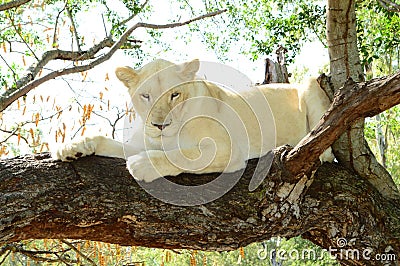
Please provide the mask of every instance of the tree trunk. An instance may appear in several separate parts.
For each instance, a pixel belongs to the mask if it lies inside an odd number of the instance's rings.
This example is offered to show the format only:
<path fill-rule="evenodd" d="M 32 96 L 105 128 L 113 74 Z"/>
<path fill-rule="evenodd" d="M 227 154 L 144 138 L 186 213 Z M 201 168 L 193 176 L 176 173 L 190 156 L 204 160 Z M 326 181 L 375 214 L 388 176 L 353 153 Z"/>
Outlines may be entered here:
<path fill-rule="evenodd" d="M 331 82 L 335 91 L 339 90 L 349 78 L 357 82 L 364 80 L 364 76 L 358 53 L 356 27 L 355 0 L 328 0 L 327 21 L 327 38 L 330 60 Z M 400 195 L 390 175 L 385 168 L 380 165 L 371 151 L 364 137 L 364 120 L 360 119 L 344 134 L 334 143 L 333 148 L 335 156 L 339 161 L 363 177 L 370 182 L 385 196 L 389 198 L 396 198 Z"/>

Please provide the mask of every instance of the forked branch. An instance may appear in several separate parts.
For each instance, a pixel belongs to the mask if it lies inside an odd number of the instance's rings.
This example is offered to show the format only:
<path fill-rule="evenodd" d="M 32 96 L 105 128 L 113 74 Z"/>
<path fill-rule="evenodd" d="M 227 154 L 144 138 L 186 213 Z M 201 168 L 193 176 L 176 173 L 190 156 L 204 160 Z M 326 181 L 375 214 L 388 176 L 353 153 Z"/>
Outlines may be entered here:
<path fill-rule="evenodd" d="M 301 141 L 294 148 L 287 156 L 287 166 L 290 171 L 298 174 L 315 168 L 320 154 L 325 150 L 343 133 L 355 122 L 361 118 L 374 116 L 400 103 L 400 72 L 387 77 L 374 79 L 366 82 L 356 83 L 349 79 L 341 90 L 340 89 L 333 99 L 333 103 L 328 111 L 317 126 Z M 307 158 L 307 160 L 300 160 L 300 158 Z"/>

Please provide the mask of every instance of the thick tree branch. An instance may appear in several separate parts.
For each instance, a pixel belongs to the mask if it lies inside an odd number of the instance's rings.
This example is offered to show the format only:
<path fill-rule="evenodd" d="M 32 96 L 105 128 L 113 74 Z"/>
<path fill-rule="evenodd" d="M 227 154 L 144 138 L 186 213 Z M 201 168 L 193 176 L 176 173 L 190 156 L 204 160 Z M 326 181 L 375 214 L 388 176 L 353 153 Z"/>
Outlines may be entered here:
<path fill-rule="evenodd" d="M 8 10 L 13 8 L 18 7 L 22 5 L 31 1 L 32 0 L 13 0 L 15 1 L 11 1 L 1 4 L 0 5 L 0 11 L 3 11 Z"/>
<path fill-rule="evenodd" d="M 218 15 L 226 11 L 227 10 L 219 10 L 186 21 L 160 25 L 156 24 L 138 23 L 131 27 L 122 35 L 118 41 L 114 42 L 110 36 L 97 45 L 93 47 L 86 52 L 69 52 L 57 50 L 51 51 L 44 54 L 42 59 L 36 64 L 30 67 L 28 74 L 18 81 L 15 87 L 10 89 L 3 95 L 0 96 L 0 111 L 2 111 L 20 97 L 26 94 L 33 89 L 47 81 L 61 76 L 85 71 L 89 70 L 102 63 L 110 59 L 115 52 L 125 43 L 134 30 L 141 28 L 162 29 L 173 28 L 183 26 L 199 20 Z M 113 44 L 108 52 L 96 58 L 88 64 L 67 68 L 52 72 L 40 78 L 35 79 L 37 73 L 50 61 L 55 59 L 82 60 L 86 60 L 91 58 L 104 47 L 108 47 L 112 42 Z"/>
<path fill-rule="evenodd" d="M 277 235 L 291 237 L 303 234 L 312 241 L 326 248 L 338 248 L 337 238 L 346 238 L 353 245 L 348 248 L 363 250 L 370 247 L 373 251 L 370 255 L 388 253 L 400 256 L 400 215 L 399 202 L 386 201 L 368 182 L 337 165 L 325 163 L 310 180 L 306 177 L 295 183 L 287 182 L 288 176 L 280 160 L 288 153 L 287 146 L 277 150 L 271 170 L 261 187 L 251 194 L 248 190 L 248 185 L 258 160 L 250 161 L 244 175 L 233 189 L 221 198 L 204 206 L 182 207 L 166 204 L 150 196 L 134 181 L 125 168 L 125 160 L 92 156 L 69 163 L 51 161 L 47 156 L 22 157 L 0 161 L 0 244 L 31 238 L 50 238 L 89 239 L 121 244 L 165 248 L 188 248 L 206 250 L 231 250 L 253 242 L 265 240 Z M 170 180 L 187 185 L 194 185 L 209 181 L 217 175 L 205 175 L 199 176 L 184 174 Z M 357 265 L 361 263 L 381 266 L 380 262 L 361 259 L 347 261 L 345 265 Z M 261 171 L 260 175 L 267 175 Z"/>

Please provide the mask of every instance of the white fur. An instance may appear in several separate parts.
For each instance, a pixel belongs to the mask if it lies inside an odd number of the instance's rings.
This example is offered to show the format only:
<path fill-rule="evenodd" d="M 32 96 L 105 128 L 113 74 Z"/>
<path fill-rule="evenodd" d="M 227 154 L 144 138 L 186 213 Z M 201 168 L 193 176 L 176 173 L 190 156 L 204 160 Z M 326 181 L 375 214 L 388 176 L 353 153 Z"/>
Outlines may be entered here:
<path fill-rule="evenodd" d="M 296 145 L 320 119 L 329 105 L 329 101 L 315 80 L 310 81 L 307 85 L 277 84 L 258 86 L 239 93 L 235 93 L 203 80 L 198 80 L 195 75 L 199 68 L 199 61 L 195 60 L 179 65 L 163 60 L 156 60 L 135 71 L 128 67 L 116 68 L 116 74 L 129 90 L 137 117 L 134 122 L 132 136 L 125 145 L 101 136 L 87 137 L 77 142 L 63 145 L 53 154 L 56 159 L 67 160 L 92 154 L 114 157 L 127 158 L 127 167 L 132 176 L 139 180 L 150 182 L 162 176 L 177 175 L 183 172 L 194 173 L 233 172 L 243 168 L 247 159 L 260 157 L 277 146 L 285 144 Z M 333 161 L 332 153 L 329 149 L 321 157 L 321 161 Z M 272 116 L 267 101 L 272 111 Z"/>

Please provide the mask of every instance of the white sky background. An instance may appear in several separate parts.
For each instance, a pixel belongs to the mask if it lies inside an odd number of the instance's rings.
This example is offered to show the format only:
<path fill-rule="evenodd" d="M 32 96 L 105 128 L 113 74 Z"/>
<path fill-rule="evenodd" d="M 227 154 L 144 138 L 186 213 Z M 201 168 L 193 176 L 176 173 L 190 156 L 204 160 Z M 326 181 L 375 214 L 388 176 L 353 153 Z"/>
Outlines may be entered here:
<path fill-rule="evenodd" d="M 110 60 L 96 67 L 89 72 L 85 80 L 90 82 L 82 82 L 83 77 L 79 74 L 68 76 L 43 84 L 27 95 L 27 110 L 38 112 L 45 117 L 55 112 L 50 110 L 54 102 L 65 108 L 76 101 L 77 94 L 80 104 L 94 104 L 98 114 L 109 116 L 111 121 L 116 119 L 112 112 L 97 109 L 99 101 L 99 93 L 102 92 L 104 101 L 110 100 L 111 104 L 121 103 L 120 109 L 124 109 L 127 96 L 125 88 L 116 78 L 114 74 L 114 69 L 119 66 L 134 66 L 134 59 L 126 55 L 119 50 Z M 218 57 L 213 51 L 209 51 L 199 38 L 193 35 L 189 44 L 186 44 L 184 39 L 180 37 L 180 33 L 186 28 L 176 28 L 163 30 L 162 40 L 171 45 L 172 51 L 167 51 L 163 48 L 154 45 L 151 54 L 155 57 L 162 58 L 173 62 L 180 63 L 197 58 L 203 61 L 218 62 Z M 85 36 L 86 48 L 90 47 L 94 42 L 98 42 L 106 36 L 101 15 L 104 11 L 100 8 L 94 8 L 87 12 L 77 15 L 77 26 L 81 36 Z M 297 56 L 295 63 L 288 68 L 290 73 L 296 68 L 300 69 L 305 68 L 309 69 L 309 74 L 317 77 L 319 69 L 329 62 L 327 51 L 320 43 L 316 42 L 304 47 L 301 54 Z M 39 127 L 43 132 L 43 141 L 53 143 L 55 139 L 55 131 L 67 125 L 67 140 L 72 137 L 80 126 L 79 119 L 82 113 L 74 109 L 61 115 L 60 119 L 49 119 L 40 123 Z M 264 78 L 264 57 L 260 56 L 261 59 L 254 62 L 239 53 L 240 44 L 233 48 L 228 55 L 230 62 L 225 63 L 247 75 L 252 82 L 262 82 Z M 168 19 L 174 18 L 176 14 L 175 7 L 171 6 L 168 1 L 149 1 L 154 7 L 154 14 L 147 19 L 136 20 L 132 24 L 140 21 L 158 24 L 168 23 Z M 86 132 L 94 134 L 101 134 L 110 136 L 111 128 L 106 120 L 92 114 L 89 124 L 96 124 L 91 131 L 89 125 Z M 72 62 L 54 62 L 47 66 L 51 69 L 56 69 L 72 66 Z M 60 49 L 71 49 L 71 43 L 70 34 L 64 40 L 60 40 Z M 143 29 L 133 33 L 135 37 L 144 41 L 150 38 Z M 15 110 L 15 105 L 13 115 L 7 114 L 10 126 L 14 123 L 13 119 L 20 114 L 22 110 Z M 119 1 L 113 1 L 110 6 L 118 10 L 120 14 L 128 16 L 128 13 L 124 14 L 124 8 L 116 6 Z M 5 57 L 15 61 L 15 55 L 9 54 L 1 54 Z M 182 16 L 181 21 L 191 18 L 190 14 L 186 14 L 187 18 Z M 117 135 L 121 141 L 122 130 L 118 130 Z M 121 129 L 123 125 L 123 119 L 116 126 Z M 21 146 L 21 153 L 29 152 L 28 148 L 24 150 Z M 45 100 L 43 104 L 39 99 L 40 95 Z M 27 66 L 35 62 L 30 62 L 26 59 Z M 109 81 L 104 80 L 108 73 Z M 32 97 L 37 97 L 34 104 Z M 269 57 L 274 60 L 274 56 Z M 45 101 L 49 97 L 49 101 Z"/>

